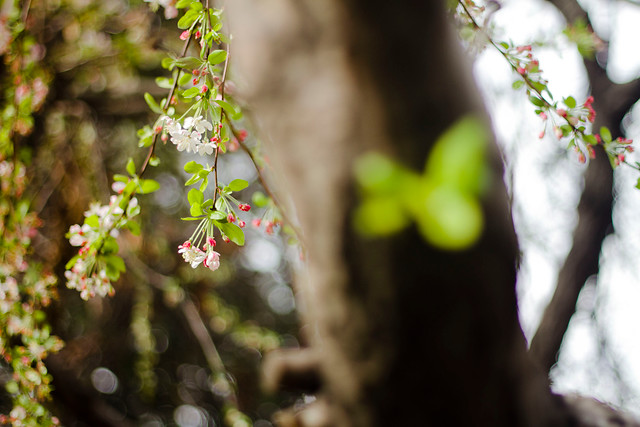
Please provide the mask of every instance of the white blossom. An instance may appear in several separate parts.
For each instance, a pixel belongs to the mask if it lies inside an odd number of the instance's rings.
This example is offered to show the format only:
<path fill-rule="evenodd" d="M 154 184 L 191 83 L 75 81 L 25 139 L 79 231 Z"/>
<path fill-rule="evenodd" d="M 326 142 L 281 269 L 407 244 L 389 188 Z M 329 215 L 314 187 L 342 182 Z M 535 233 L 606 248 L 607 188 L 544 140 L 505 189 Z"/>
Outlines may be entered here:
<path fill-rule="evenodd" d="M 206 130 L 211 131 L 213 128 L 211 123 L 206 120 L 201 117 L 203 116 L 199 116 L 195 117 L 187 117 L 184 121 L 184 127 L 187 129 L 195 128 L 195 130 L 201 134 L 204 134 Z"/>

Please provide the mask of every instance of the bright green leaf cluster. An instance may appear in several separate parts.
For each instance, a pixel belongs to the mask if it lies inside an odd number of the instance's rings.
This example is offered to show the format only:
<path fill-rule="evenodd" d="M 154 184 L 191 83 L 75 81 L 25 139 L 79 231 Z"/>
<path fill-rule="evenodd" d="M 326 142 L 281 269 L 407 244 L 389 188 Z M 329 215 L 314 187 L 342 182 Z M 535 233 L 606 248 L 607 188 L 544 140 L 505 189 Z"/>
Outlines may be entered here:
<path fill-rule="evenodd" d="M 483 227 L 482 209 L 478 198 L 485 190 L 489 177 L 485 156 L 489 134 L 485 124 L 477 118 L 470 116 L 462 119 L 455 124 L 436 141 L 428 158 L 424 173 L 418 174 L 379 154 L 371 153 L 364 155 L 356 162 L 355 176 L 362 193 L 362 201 L 354 213 L 354 225 L 361 234 L 372 236 L 388 236 L 399 232 L 412 222 L 416 223 L 419 231 L 428 242 L 442 249 L 459 250 L 469 247 L 479 238 Z"/>

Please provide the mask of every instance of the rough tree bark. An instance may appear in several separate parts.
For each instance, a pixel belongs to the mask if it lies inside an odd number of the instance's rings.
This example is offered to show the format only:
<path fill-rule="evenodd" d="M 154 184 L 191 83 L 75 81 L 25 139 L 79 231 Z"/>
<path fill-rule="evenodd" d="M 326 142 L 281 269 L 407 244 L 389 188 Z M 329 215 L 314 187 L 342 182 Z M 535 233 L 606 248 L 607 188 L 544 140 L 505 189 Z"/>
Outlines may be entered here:
<path fill-rule="evenodd" d="M 425 243 L 414 228 L 386 239 L 367 240 L 351 231 L 351 211 L 357 202 L 352 175 L 353 160 L 371 148 L 386 153 L 406 165 L 420 171 L 436 137 L 462 116 L 472 112 L 483 115 L 482 107 L 445 14 L 443 2 L 389 2 L 354 0 L 347 1 L 241 0 L 229 4 L 234 42 L 234 60 L 245 96 L 262 131 L 272 143 L 268 144 L 269 155 L 287 193 L 291 195 L 304 236 L 308 269 L 298 273 L 297 283 L 308 333 L 309 349 L 272 358 L 266 381 L 273 386 L 302 384 L 318 394 L 318 401 L 299 413 L 282 418 L 282 424 L 355 426 L 430 425 L 552 426 L 581 425 L 572 404 L 550 393 L 546 372 L 538 371 L 529 357 L 518 321 L 514 286 L 517 245 L 509 212 L 499 156 L 492 152 L 493 184 L 484 200 L 485 228 L 481 239 L 469 250 L 446 253 Z"/>

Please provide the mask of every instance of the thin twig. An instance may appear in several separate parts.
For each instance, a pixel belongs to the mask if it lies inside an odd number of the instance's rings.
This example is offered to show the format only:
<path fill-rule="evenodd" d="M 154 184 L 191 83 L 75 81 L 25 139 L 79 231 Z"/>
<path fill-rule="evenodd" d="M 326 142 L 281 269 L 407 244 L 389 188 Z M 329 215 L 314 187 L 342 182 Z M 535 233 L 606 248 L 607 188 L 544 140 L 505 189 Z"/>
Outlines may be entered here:
<path fill-rule="evenodd" d="M 287 215 L 283 206 L 276 197 L 269 187 L 253 153 L 251 151 L 241 139 L 236 128 L 235 128 L 229 119 L 229 125 L 234 136 L 243 150 L 249 157 L 257 173 L 259 181 L 266 193 L 273 201 L 279 210 L 283 220 L 286 223 L 293 229 L 296 236 L 304 252 L 304 246 L 305 248 L 302 232 L 296 225 Z"/>
<path fill-rule="evenodd" d="M 153 141 L 148 153 L 138 175 L 140 178 L 144 174 L 151 159 L 154 153 L 158 137 L 158 133 L 154 133 Z M 178 67 L 178 71 L 176 75 L 175 80 L 163 107 L 163 111 L 166 112 L 171 104 L 171 100 L 174 94 L 177 87 L 180 75 L 182 69 Z M 185 57 L 187 52 L 188 48 L 193 36 L 190 34 L 185 43 L 180 57 L 181 58 Z"/>

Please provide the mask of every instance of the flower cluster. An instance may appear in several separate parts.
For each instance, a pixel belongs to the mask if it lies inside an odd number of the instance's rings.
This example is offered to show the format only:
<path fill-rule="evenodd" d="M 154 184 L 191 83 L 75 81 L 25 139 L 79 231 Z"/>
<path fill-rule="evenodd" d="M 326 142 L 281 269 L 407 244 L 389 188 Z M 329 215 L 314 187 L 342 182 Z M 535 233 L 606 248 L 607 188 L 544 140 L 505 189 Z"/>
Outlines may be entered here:
<path fill-rule="evenodd" d="M 621 137 L 614 140 L 608 128 L 602 127 L 599 134 L 591 133 L 591 127 L 596 117 L 596 112 L 593 107 L 594 99 L 591 95 L 579 106 L 572 96 L 562 99 L 562 104 L 555 100 L 548 87 L 548 81 L 543 79 L 538 60 L 533 57 L 531 45 L 513 46 L 505 42 L 496 43 L 478 23 L 474 15 L 484 10 L 470 8 L 476 3 L 471 0 L 457 0 L 461 12 L 472 24 L 473 31 L 483 33 L 490 44 L 494 46 L 505 58 L 520 78 L 513 83 L 513 89 L 525 88 L 530 102 L 534 105 L 536 114 L 545 121 L 545 127 L 538 137 L 545 137 L 547 120 L 551 120 L 554 133 L 558 139 L 569 138 L 568 146 L 576 152 L 581 163 L 585 163 L 587 158 L 596 158 L 595 146 L 601 145 L 607 154 L 612 167 L 624 164 L 640 171 L 640 163 L 632 164 L 626 161 L 626 153 L 633 152 L 632 141 Z M 579 33 L 578 47 L 582 54 L 592 55 L 597 46 L 597 39 L 583 22 L 576 29 Z M 640 179 L 636 187 L 640 188 Z"/>
<path fill-rule="evenodd" d="M 97 295 L 102 296 L 113 295 L 114 291 L 111 281 L 116 279 L 124 269 L 122 259 L 114 255 L 117 251 L 116 237 L 120 228 L 139 212 L 139 208 L 137 198 L 133 197 L 126 198 L 122 195 L 111 195 L 109 205 L 102 205 L 93 202 L 84 214 L 86 219 L 83 225 L 75 224 L 70 227 L 67 237 L 72 246 L 80 247 L 78 253 L 69 263 L 65 272 L 68 288 L 78 290 L 82 299 L 87 300 Z M 120 183 L 116 182 L 113 187 L 117 192 L 120 188 Z"/>
<path fill-rule="evenodd" d="M 217 142 L 219 138 L 217 135 L 208 140 L 206 138 L 206 132 L 214 129 L 213 125 L 201 116 L 193 117 L 187 117 L 184 121 L 184 129 L 178 121 L 166 116 L 162 118 L 165 124 L 164 127 L 171 137 L 171 141 L 176 147 L 178 151 L 183 151 L 197 153 L 203 156 L 212 154 L 217 147 Z M 219 126 L 216 126 L 216 130 L 219 131 Z"/>
<path fill-rule="evenodd" d="M 177 248 L 179 248 L 178 253 L 182 254 L 184 260 L 191 265 L 194 269 L 201 263 L 212 271 L 214 271 L 218 269 L 220 265 L 220 254 L 212 249 L 216 246 L 216 240 L 212 237 L 207 237 L 202 250 L 196 246 L 189 240 L 186 241 Z"/>
<path fill-rule="evenodd" d="M 36 228 L 41 224 L 35 213 L 30 212 L 26 200 L 21 199 L 26 182 L 24 165 L 4 160 L 0 162 L 0 227 L 2 231 L 0 239 L 3 255 L 0 259 L 0 330 L 0 356 L 13 373 L 4 386 L 13 401 L 13 408 L 8 415 L 0 415 L 0 424 L 25 425 L 55 425 L 55 417 L 51 418 L 39 401 L 49 397 L 51 377 L 48 373 L 43 361 L 48 355 L 61 349 L 63 344 L 59 338 L 50 334 L 49 326 L 39 313 L 56 297 L 56 278 L 51 274 L 43 272 L 41 266 L 29 259 L 32 238 L 37 234 Z"/>

